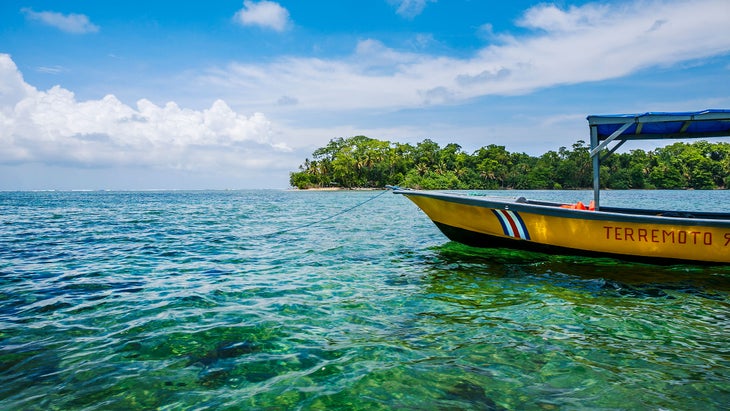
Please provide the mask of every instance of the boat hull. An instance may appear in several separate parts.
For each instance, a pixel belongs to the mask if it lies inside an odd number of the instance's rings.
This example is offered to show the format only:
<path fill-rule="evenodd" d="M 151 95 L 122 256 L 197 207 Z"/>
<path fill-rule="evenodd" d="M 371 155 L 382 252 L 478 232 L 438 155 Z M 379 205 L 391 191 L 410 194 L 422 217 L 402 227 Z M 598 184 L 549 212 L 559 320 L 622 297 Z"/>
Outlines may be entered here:
<path fill-rule="evenodd" d="M 584 255 L 604 255 L 628 259 L 676 262 L 680 261 L 726 264 L 730 263 L 730 220 L 668 217 L 653 215 L 581 210 L 562 208 L 558 204 L 548 205 L 530 204 L 526 201 L 501 201 L 473 196 L 467 196 L 436 192 L 410 191 L 396 191 L 404 195 L 417 205 L 449 239 L 469 245 L 483 247 L 501 247 Z"/>

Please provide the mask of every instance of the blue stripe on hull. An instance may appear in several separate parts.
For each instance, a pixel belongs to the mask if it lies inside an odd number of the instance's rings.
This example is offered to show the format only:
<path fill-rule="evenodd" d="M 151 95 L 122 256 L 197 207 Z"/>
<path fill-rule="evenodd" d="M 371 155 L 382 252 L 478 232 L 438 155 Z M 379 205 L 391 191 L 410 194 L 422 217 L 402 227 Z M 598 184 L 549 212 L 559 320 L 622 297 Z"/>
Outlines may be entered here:
<path fill-rule="evenodd" d="M 434 222 L 441 232 L 452 241 L 475 247 L 488 248 L 508 248 L 539 252 L 548 254 L 571 255 L 594 257 L 607 257 L 625 261 L 630 261 L 666 265 L 679 264 L 686 263 L 696 265 L 724 265 L 721 263 L 651 257 L 636 256 L 608 253 L 595 252 L 537 243 L 533 241 L 522 241 L 516 238 L 508 238 L 485 234 L 462 229 L 440 223 Z"/>

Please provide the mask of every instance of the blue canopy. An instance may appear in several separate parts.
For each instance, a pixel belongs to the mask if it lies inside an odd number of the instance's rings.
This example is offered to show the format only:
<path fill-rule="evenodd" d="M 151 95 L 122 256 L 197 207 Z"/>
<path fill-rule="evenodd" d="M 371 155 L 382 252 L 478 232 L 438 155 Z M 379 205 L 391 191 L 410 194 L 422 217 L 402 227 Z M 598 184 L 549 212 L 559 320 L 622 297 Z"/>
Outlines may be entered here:
<path fill-rule="evenodd" d="M 593 158 L 594 178 L 594 197 L 597 210 L 599 205 L 599 182 L 600 158 L 599 153 L 610 143 L 615 140 L 617 144 L 609 150 L 608 154 L 612 153 L 625 142 L 631 140 L 704 138 L 719 137 L 730 137 L 730 109 L 709 109 L 704 111 L 692 112 L 649 112 L 641 114 L 593 115 L 587 117 L 591 134 L 591 149 L 590 154 Z"/>
<path fill-rule="evenodd" d="M 605 140 L 621 129 L 623 130 L 614 138 L 620 140 L 636 140 L 669 138 L 674 139 L 715 137 L 730 136 L 730 110 L 711 109 L 697 112 L 676 112 L 672 113 L 660 112 L 637 114 L 603 115 L 592 115 L 587 117 L 590 127 L 596 129 L 599 142 Z"/>

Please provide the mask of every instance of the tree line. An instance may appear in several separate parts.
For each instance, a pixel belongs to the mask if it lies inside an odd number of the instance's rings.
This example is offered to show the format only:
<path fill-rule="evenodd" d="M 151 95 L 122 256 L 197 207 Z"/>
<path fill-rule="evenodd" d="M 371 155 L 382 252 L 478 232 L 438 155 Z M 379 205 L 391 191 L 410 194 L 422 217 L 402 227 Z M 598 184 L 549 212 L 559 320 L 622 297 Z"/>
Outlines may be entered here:
<path fill-rule="evenodd" d="M 592 168 L 588 145 L 581 139 L 570 148 L 560 147 L 557 151 L 551 150 L 537 157 L 521 153 L 511 153 L 503 146 L 492 144 L 482 147 L 470 154 L 462 150 L 461 146 L 453 143 L 442 146 L 428 139 L 414 145 L 380 140 L 362 136 L 346 138 L 334 138 L 324 147 L 316 149 L 299 167 L 299 171 L 290 173 L 290 185 L 300 189 L 331 187 L 354 188 L 380 188 L 391 185 L 422 189 L 590 189 L 593 183 Z M 691 143 L 679 142 L 646 152 L 640 149 L 609 155 L 601 163 L 601 188 L 619 189 L 725 189 L 730 183 L 730 144 L 698 141 Z"/>

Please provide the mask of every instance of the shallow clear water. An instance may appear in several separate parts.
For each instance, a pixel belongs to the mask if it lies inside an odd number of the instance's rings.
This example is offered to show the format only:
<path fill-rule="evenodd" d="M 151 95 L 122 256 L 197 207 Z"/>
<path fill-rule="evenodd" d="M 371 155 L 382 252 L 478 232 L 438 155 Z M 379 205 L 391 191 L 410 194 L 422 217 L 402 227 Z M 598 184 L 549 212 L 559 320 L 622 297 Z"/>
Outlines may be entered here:
<path fill-rule="evenodd" d="M 685 266 L 659 267 L 608 260 L 471 248 L 448 242 L 428 219 L 404 197 L 373 192 L 218 191 L 214 192 L 62 192 L 0 193 L 0 410 L 180 410 L 259 409 L 263 410 L 390 409 L 568 410 L 623 409 L 722 410 L 730 404 L 730 268 Z M 604 204 L 671 208 L 724 209 L 729 192 L 614 191 L 603 194 Z M 591 192 L 509 192 L 495 193 L 551 200 L 590 200 Z"/>

